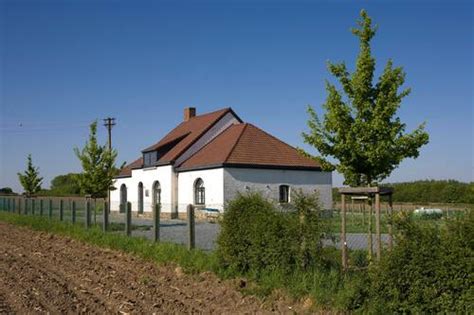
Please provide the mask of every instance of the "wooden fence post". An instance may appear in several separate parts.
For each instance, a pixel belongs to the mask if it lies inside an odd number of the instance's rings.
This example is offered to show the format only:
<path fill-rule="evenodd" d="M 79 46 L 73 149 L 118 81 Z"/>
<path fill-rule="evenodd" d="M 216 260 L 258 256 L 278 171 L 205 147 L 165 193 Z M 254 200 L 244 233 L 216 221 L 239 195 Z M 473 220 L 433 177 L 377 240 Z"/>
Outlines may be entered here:
<path fill-rule="evenodd" d="M 71 206 L 71 220 L 74 225 L 76 221 L 76 205 L 75 201 L 72 201 Z"/>
<path fill-rule="evenodd" d="M 53 213 L 53 203 L 52 199 L 49 199 L 48 215 L 49 219 L 52 219 Z"/>
<path fill-rule="evenodd" d="M 380 261 L 381 255 L 381 236 L 380 217 L 380 194 L 378 191 L 375 195 L 375 199 L 376 221 L 376 257 L 378 261 Z"/>
<path fill-rule="evenodd" d="M 28 199 L 26 196 L 24 199 L 24 214 L 27 215 L 28 213 Z"/>
<path fill-rule="evenodd" d="M 40 216 L 43 216 L 43 199 L 41 199 L 39 200 L 40 204 L 40 207 L 39 212 Z"/>
<path fill-rule="evenodd" d="M 59 220 L 62 221 L 63 221 L 64 217 L 64 204 L 63 199 L 60 199 L 59 206 Z"/>
<path fill-rule="evenodd" d="M 344 271 L 346 271 L 348 267 L 347 250 L 346 229 L 346 210 L 345 195 L 341 193 L 341 236 L 342 256 L 342 267 Z"/>
<path fill-rule="evenodd" d="M 195 223 L 194 210 L 194 206 L 190 204 L 188 204 L 187 209 L 188 229 L 188 249 L 190 250 L 194 248 L 195 248 Z"/>
<path fill-rule="evenodd" d="M 372 225 L 373 217 L 372 219 L 373 213 L 373 202 L 372 197 L 370 194 L 368 200 L 369 204 L 368 211 L 369 209 L 368 224 L 368 255 L 369 261 L 372 261 L 373 255 L 373 246 Z"/>
<path fill-rule="evenodd" d="M 89 229 L 91 224 L 91 205 L 90 200 L 86 200 L 85 207 L 85 225 L 86 229 Z"/>
<path fill-rule="evenodd" d="M 155 242 L 159 241 L 160 237 L 160 221 L 161 205 L 160 203 L 156 203 L 153 214 L 154 230 L 154 242 Z"/>
<path fill-rule="evenodd" d="M 31 204 L 32 212 L 31 210 L 32 215 L 35 215 L 35 206 L 36 208 L 35 202 L 36 204 L 35 200 L 36 201 L 35 199 L 31 199 Z"/>
<path fill-rule="evenodd" d="M 389 215 L 388 234 L 388 249 L 391 250 L 392 250 L 393 244 L 393 234 L 392 225 L 391 223 L 393 219 L 393 203 L 392 194 L 390 194 L 389 197 Z"/>
<path fill-rule="evenodd" d="M 17 211 L 18 209 L 18 214 L 20 214 L 21 216 L 22 212 L 22 199 L 20 196 L 18 199 L 18 207 Z"/>
<path fill-rule="evenodd" d="M 131 202 L 127 202 L 126 207 L 126 216 L 125 227 L 125 231 L 127 236 L 131 236 L 131 223 L 132 211 Z"/>
<path fill-rule="evenodd" d="M 17 206 L 16 198 L 13 198 L 12 201 L 12 212 L 15 213 L 16 211 L 16 204 Z"/>
<path fill-rule="evenodd" d="M 107 201 L 104 201 L 103 214 L 103 222 L 102 227 L 104 232 L 106 232 L 108 230 L 109 216 L 109 205 Z"/>

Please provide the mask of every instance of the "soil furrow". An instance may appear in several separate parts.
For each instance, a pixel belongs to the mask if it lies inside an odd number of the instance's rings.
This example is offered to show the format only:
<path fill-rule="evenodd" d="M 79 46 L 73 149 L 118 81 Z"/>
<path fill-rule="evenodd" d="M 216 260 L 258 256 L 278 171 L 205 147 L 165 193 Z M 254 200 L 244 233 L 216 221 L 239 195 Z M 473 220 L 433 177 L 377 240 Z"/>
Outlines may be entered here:
<path fill-rule="evenodd" d="M 25 313 L 38 312 L 61 313 L 230 313 L 264 313 L 270 311 L 261 308 L 262 302 L 254 297 L 244 296 L 238 292 L 234 283 L 219 280 L 216 276 L 210 273 L 195 275 L 184 274 L 180 268 L 175 266 L 158 266 L 152 263 L 118 251 L 99 248 L 67 238 L 47 233 L 34 231 L 0 222 L 0 313 Z M 288 305 L 279 301 L 269 309 L 288 313 Z"/>

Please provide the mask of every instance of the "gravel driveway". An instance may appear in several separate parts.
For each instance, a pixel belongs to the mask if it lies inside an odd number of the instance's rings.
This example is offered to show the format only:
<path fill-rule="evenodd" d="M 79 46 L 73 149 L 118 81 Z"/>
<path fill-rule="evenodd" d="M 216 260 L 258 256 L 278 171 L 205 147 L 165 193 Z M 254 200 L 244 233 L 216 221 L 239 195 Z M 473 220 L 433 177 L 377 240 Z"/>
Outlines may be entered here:
<path fill-rule="evenodd" d="M 160 236 L 161 240 L 180 244 L 187 244 L 188 238 L 187 221 L 175 219 L 171 220 L 166 220 L 162 219 L 160 223 Z M 215 249 L 215 243 L 220 230 L 219 223 L 196 222 L 195 229 L 195 237 L 196 247 L 208 251 Z M 152 219 L 140 217 L 132 217 L 132 224 L 144 227 L 132 231 L 132 235 L 144 237 L 151 239 L 153 238 L 153 233 L 152 228 L 153 224 Z M 348 249 L 367 249 L 368 238 L 367 234 L 357 233 L 348 233 L 346 237 Z M 123 215 L 116 214 L 112 214 L 110 218 L 110 222 L 123 223 L 125 219 Z M 334 243 L 329 240 L 325 242 L 325 246 L 340 246 L 339 242 Z M 388 235 L 382 234 L 382 242 L 388 243 Z M 375 249 L 375 233 L 373 236 L 374 251 Z"/>

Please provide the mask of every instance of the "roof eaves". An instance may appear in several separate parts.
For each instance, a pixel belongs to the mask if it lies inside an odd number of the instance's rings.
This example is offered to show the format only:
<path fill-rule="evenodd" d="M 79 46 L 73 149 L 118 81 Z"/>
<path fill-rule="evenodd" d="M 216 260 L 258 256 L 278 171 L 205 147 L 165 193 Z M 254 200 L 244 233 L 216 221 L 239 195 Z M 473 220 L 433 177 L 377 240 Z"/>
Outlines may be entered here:
<path fill-rule="evenodd" d="M 273 165 L 257 164 L 223 163 L 217 163 L 215 164 L 203 165 L 199 166 L 189 167 L 180 167 L 176 168 L 176 172 L 184 172 L 202 170 L 220 168 L 224 167 L 229 168 L 246 168 L 257 169 L 290 170 L 311 171 L 315 171 L 322 172 L 322 167 L 303 166 L 291 165 L 293 166 L 283 165 Z"/>

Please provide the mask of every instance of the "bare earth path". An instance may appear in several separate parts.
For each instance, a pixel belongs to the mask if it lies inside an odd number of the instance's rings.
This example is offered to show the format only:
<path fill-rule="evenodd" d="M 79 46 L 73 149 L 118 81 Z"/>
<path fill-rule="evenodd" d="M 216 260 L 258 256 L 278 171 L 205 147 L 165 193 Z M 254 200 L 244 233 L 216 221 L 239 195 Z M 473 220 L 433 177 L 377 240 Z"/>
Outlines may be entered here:
<path fill-rule="evenodd" d="M 66 313 L 230 313 L 264 313 L 269 311 L 288 312 L 288 306 L 281 303 L 262 309 L 262 302 L 254 297 L 244 296 L 229 282 L 222 281 L 210 273 L 195 275 L 183 274 L 171 266 L 159 266 L 120 252 L 94 247 L 68 238 L 31 230 L 0 222 L 0 313 L 27 313 L 48 312 L 53 314 Z"/>

